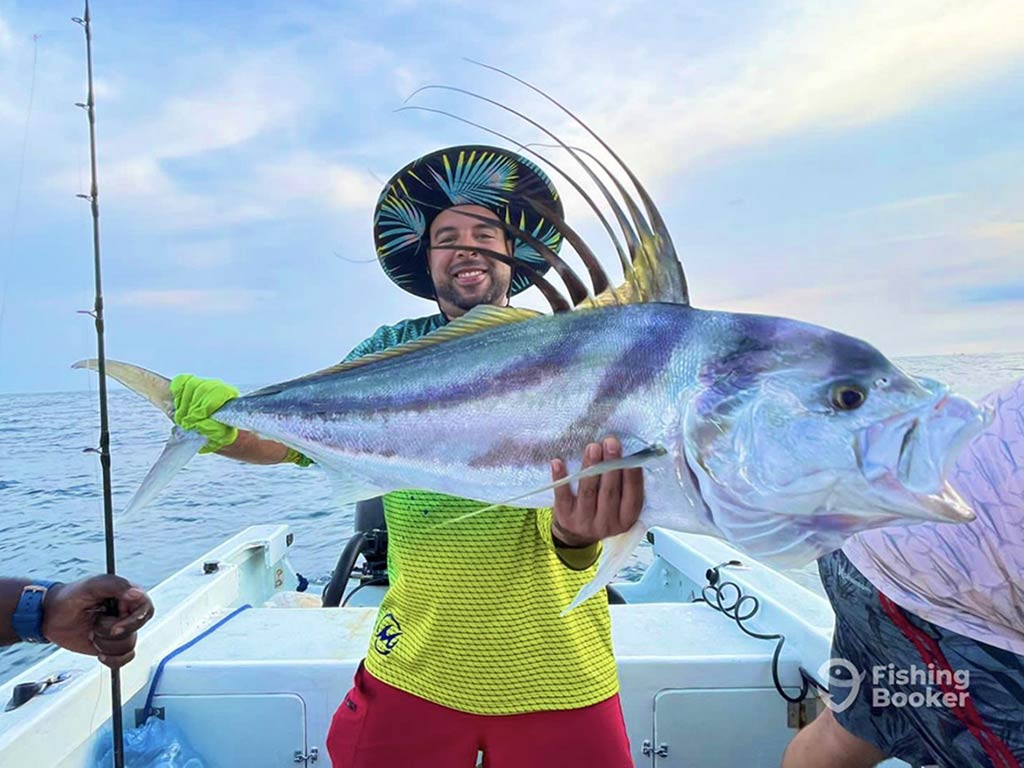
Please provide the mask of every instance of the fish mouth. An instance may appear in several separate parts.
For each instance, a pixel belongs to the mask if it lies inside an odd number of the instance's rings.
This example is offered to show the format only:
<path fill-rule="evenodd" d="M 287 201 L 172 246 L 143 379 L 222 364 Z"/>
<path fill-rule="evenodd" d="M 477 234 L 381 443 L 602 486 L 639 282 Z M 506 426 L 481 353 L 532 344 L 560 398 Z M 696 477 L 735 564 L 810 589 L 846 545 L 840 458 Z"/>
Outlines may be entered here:
<path fill-rule="evenodd" d="M 901 414 L 865 428 L 858 433 L 855 447 L 862 475 L 871 487 L 873 500 L 902 516 L 934 521 L 969 522 L 975 518 L 973 510 L 946 478 L 962 449 L 992 421 L 992 409 L 980 407 L 961 397 L 941 392 L 930 404 L 914 412 Z"/>

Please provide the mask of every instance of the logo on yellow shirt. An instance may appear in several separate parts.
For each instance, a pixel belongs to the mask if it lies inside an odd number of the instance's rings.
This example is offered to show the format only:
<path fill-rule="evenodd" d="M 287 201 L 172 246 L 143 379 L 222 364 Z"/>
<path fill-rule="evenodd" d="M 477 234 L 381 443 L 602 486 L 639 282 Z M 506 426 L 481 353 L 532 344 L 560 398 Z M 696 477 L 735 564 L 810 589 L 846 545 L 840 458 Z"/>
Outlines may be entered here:
<path fill-rule="evenodd" d="M 401 626 L 392 613 L 388 612 L 379 617 L 374 632 L 374 648 L 377 653 L 384 656 L 390 654 L 397 644 L 402 634 Z"/>

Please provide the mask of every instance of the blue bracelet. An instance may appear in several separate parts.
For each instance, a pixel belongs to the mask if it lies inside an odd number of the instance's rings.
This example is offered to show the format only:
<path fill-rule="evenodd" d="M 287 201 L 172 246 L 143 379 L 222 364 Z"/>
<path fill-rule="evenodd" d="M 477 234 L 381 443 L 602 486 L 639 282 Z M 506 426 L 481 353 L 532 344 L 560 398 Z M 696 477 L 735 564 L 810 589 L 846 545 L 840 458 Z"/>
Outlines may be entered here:
<path fill-rule="evenodd" d="M 15 612 L 12 618 L 12 627 L 14 631 L 23 641 L 31 643 L 48 643 L 42 632 L 43 622 L 43 606 L 47 591 L 59 582 L 36 580 L 31 584 L 24 587 Z"/>

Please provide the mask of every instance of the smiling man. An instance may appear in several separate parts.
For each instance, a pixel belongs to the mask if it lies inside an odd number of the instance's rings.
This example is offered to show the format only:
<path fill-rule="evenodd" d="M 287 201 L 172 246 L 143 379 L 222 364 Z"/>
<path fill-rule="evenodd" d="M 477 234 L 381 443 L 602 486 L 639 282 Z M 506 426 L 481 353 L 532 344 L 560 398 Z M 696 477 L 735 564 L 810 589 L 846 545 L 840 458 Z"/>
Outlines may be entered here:
<path fill-rule="evenodd" d="M 606 595 L 603 591 L 563 618 L 560 611 L 593 576 L 601 539 L 627 531 L 637 519 L 643 502 L 642 471 L 635 468 L 580 480 L 575 495 L 567 485 L 555 490 L 550 509 L 498 508 L 449 526 L 442 523 L 482 508 L 481 502 L 414 490 L 389 493 L 382 498 L 388 532 L 389 589 L 382 600 L 363 664 L 332 722 L 327 744 L 334 768 L 473 768 L 480 751 L 488 768 L 523 766 L 574 768 L 625 768 L 632 765 L 619 698 Z M 530 201 L 562 215 L 561 202 L 551 182 L 539 168 L 518 155 L 494 147 L 468 146 L 437 150 L 407 165 L 391 179 L 378 200 L 373 223 L 378 258 L 387 275 L 402 289 L 438 304 L 439 313 L 383 326 L 348 354 L 346 361 L 384 351 L 431 333 L 480 305 L 504 306 L 530 283 L 520 263 L 542 274 L 549 266 L 525 241 L 508 237 L 501 222 L 510 222 L 557 252 L 562 236 Z M 182 375 L 173 381 L 176 423 L 207 435 L 209 449 L 245 461 L 310 463 L 306 458 L 282 445 L 220 425 L 208 416 L 238 392 L 219 382 Z M 610 437 L 587 446 L 583 467 L 622 456 L 619 440 Z M 551 457 L 553 480 L 567 476 L 562 457 Z M 512 256 L 516 267 L 488 254 Z"/>
<path fill-rule="evenodd" d="M 462 205 L 443 210 L 433 221 L 430 228 L 430 247 L 427 260 L 430 275 L 439 307 L 447 318 L 454 319 L 478 305 L 485 304 L 499 306 L 507 306 L 512 274 L 511 266 L 481 254 L 480 250 L 500 251 L 512 256 L 511 244 L 494 212 L 479 205 Z M 479 216 L 493 219 L 495 224 L 488 224 L 479 220 Z"/>
<path fill-rule="evenodd" d="M 436 524 L 480 507 L 479 502 L 420 491 L 393 492 L 383 498 L 389 537 L 390 588 L 381 605 L 375 639 L 385 633 L 389 643 L 374 642 L 332 724 L 328 744 L 335 767 L 362 768 L 378 765 L 471 768 L 479 750 L 490 768 L 520 765 L 613 768 L 632 765 L 619 702 L 607 604 L 603 593 L 564 618 L 558 614 L 577 589 L 592 576 L 601 538 L 626 530 L 638 516 L 643 496 L 639 469 L 583 480 L 575 496 L 565 486 L 555 493 L 552 509 L 499 509 L 455 527 Z M 501 252 L 543 274 L 549 266 L 530 245 L 508 236 L 501 222 L 512 222 L 556 251 L 562 242 L 558 230 L 523 200 L 538 200 L 561 215 L 561 203 L 547 175 L 523 158 L 493 147 L 470 146 L 442 149 L 413 162 L 393 177 L 379 199 L 374 223 L 378 256 L 387 275 L 406 291 L 437 302 L 440 313 L 381 328 L 349 354 L 347 360 L 388 349 L 436 330 L 480 305 L 502 306 L 531 284 L 523 272 L 486 253 Z M 622 448 L 615 439 L 589 445 L 584 466 L 618 456 Z M 553 462 L 553 477 L 564 477 L 564 463 Z"/>

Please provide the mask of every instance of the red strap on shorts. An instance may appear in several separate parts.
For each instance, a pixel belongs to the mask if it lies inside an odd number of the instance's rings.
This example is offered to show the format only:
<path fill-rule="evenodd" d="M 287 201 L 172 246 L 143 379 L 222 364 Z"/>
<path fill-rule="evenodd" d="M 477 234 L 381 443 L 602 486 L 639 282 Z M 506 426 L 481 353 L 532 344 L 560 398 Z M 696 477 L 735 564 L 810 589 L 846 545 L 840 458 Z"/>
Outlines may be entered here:
<path fill-rule="evenodd" d="M 939 683 L 944 693 L 965 694 L 965 705 L 951 708 L 956 717 L 978 741 L 995 768 L 1022 768 L 1008 746 L 986 726 L 974 704 L 969 692 L 956 689 L 948 682 L 944 682 L 947 678 L 940 675 Z M 899 606 L 879 591 L 879 601 L 884 612 L 917 650 L 922 660 L 927 664 L 933 664 L 935 668 L 950 672 L 948 680 L 952 680 L 952 668 L 936 641 L 911 623 Z"/>

